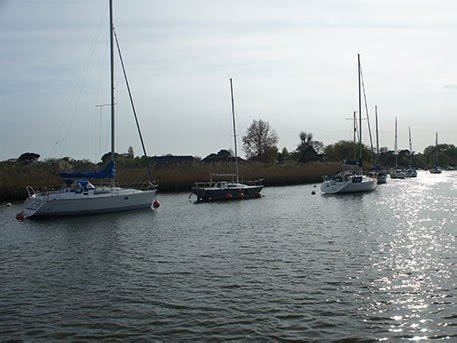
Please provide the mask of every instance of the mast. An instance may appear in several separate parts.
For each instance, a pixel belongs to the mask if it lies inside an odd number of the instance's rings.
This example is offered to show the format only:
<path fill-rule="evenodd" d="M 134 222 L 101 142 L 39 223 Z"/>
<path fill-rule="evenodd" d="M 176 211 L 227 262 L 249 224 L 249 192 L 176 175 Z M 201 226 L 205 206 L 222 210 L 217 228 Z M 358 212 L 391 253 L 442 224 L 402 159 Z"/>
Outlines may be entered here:
<path fill-rule="evenodd" d="M 411 135 L 411 131 L 410 127 L 408 127 L 409 131 L 409 141 L 410 157 L 410 167 L 412 167 L 412 144 Z"/>
<path fill-rule="evenodd" d="M 376 160 L 378 167 L 379 165 L 379 142 L 378 125 L 378 120 L 377 109 L 377 105 L 375 105 L 375 114 L 376 132 Z"/>
<path fill-rule="evenodd" d="M 114 58 L 113 35 L 113 17 L 112 4 L 112 0 L 110 0 L 109 3 L 110 25 L 110 66 L 111 84 L 110 89 L 111 87 L 111 161 L 113 164 L 113 168 L 115 168 L 115 118 L 114 99 Z M 116 186 L 115 185 L 115 169 L 114 170 L 114 174 L 112 180 L 112 187 Z"/>
<path fill-rule="evenodd" d="M 397 146 L 397 117 L 395 117 L 395 147 L 394 145 L 395 153 L 395 166 L 397 169 L 398 165 L 398 161 Z"/>
<path fill-rule="evenodd" d="M 436 137 L 435 152 L 435 166 L 438 166 L 438 132 L 436 132 Z"/>
<path fill-rule="evenodd" d="M 358 54 L 358 95 L 359 115 L 359 166 L 362 167 L 362 120 L 361 101 L 361 69 L 360 58 L 360 54 Z"/>
<path fill-rule="evenodd" d="M 353 158 L 355 162 L 357 155 L 357 146 L 356 141 L 357 143 L 357 136 L 356 138 L 357 132 L 357 111 L 354 111 L 353 114 L 353 134 L 354 150 L 354 154 Z"/>
<path fill-rule="evenodd" d="M 236 129 L 235 119 L 234 104 L 233 85 L 232 78 L 230 78 L 231 99 L 232 113 L 233 128 L 234 138 L 235 157 L 236 167 L 236 182 L 239 183 L 239 170 L 238 161 L 237 148 Z"/>

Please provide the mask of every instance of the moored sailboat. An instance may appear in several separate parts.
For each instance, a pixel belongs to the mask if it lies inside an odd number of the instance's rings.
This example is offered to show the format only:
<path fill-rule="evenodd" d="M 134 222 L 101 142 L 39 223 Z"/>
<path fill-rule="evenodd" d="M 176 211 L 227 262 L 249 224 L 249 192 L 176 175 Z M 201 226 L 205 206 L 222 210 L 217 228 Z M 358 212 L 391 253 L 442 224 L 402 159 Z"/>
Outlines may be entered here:
<path fill-rule="evenodd" d="M 383 169 L 380 167 L 379 156 L 379 136 L 378 119 L 377 106 L 375 106 L 375 111 L 376 133 L 376 164 L 373 169 L 369 172 L 369 176 L 376 178 L 377 182 L 377 184 L 383 184 L 387 183 L 387 175 L 388 175 L 387 171 Z"/>
<path fill-rule="evenodd" d="M 197 196 L 197 202 L 219 201 L 226 200 L 238 200 L 254 198 L 260 198 L 263 187 L 263 180 L 248 181 L 247 183 L 240 182 L 239 167 L 238 161 L 235 116 L 233 88 L 233 82 L 231 78 L 230 81 L 232 117 L 234 140 L 235 156 L 236 174 L 210 174 L 210 182 L 195 182 L 191 192 Z"/>
<path fill-rule="evenodd" d="M 65 180 L 65 185 L 55 191 L 36 192 L 31 186 L 27 187 L 28 196 L 23 205 L 22 210 L 18 215 L 18 219 L 33 217 L 49 217 L 92 214 L 158 207 L 159 203 L 156 198 L 157 185 L 152 179 L 151 169 L 147 161 L 148 172 L 151 180 L 145 184 L 145 189 L 126 188 L 116 187 L 115 139 L 114 74 L 114 40 L 115 38 L 124 75 L 142 146 L 145 156 L 146 152 L 133 101 L 117 39 L 114 30 L 112 0 L 109 1 L 110 33 L 110 68 L 111 82 L 110 86 L 111 92 L 111 156 L 110 161 L 104 169 L 94 172 L 69 172 L 58 174 Z M 110 186 L 95 187 L 90 181 L 96 179 L 110 179 Z"/>
<path fill-rule="evenodd" d="M 439 165 L 438 160 L 438 132 L 436 132 L 435 152 L 435 166 L 428 171 L 433 174 L 441 174 L 442 172 L 442 170 Z"/>
<path fill-rule="evenodd" d="M 405 179 L 406 175 L 405 171 L 401 168 L 398 167 L 398 150 L 397 143 L 398 139 L 397 132 L 397 117 L 395 117 L 395 144 L 394 148 L 395 158 L 395 169 L 392 169 L 389 174 L 390 174 L 391 179 Z"/>
<path fill-rule="evenodd" d="M 408 178 L 413 178 L 417 177 L 417 171 L 413 166 L 413 157 L 412 144 L 411 133 L 411 129 L 409 126 L 409 142 L 410 158 L 410 162 L 409 166 L 405 171 L 405 176 Z"/>
<path fill-rule="evenodd" d="M 368 192 L 376 189 L 377 185 L 376 179 L 351 171 L 345 171 L 325 179 L 321 186 L 321 192 L 327 194 L 345 193 Z M 360 56 L 358 53 L 358 94 L 359 112 L 359 134 L 358 136 L 359 140 L 358 144 L 359 150 L 359 159 L 358 164 L 361 169 L 362 167 L 362 122 L 361 99 L 361 71 Z"/>

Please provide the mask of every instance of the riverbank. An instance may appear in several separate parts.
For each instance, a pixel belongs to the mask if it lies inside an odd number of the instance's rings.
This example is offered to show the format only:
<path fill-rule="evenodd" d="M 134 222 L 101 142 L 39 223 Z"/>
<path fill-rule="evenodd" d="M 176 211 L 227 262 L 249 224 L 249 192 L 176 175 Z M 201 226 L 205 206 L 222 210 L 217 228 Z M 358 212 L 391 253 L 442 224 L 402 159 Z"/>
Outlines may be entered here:
<path fill-rule="evenodd" d="M 243 180 L 264 179 L 264 186 L 280 186 L 313 183 L 321 182 L 324 175 L 330 175 L 343 169 L 348 168 L 339 163 L 327 162 L 315 162 L 304 164 L 273 165 L 253 164 L 246 164 L 241 166 L 240 171 Z M 44 163 L 25 165 L 16 164 L 4 165 L 0 167 L 0 201 L 8 201 L 23 200 L 27 195 L 25 187 L 30 185 L 36 190 L 43 190 L 48 187 L 57 188 L 62 184 L 62 180 L 58 175 L 58 171 Z M 209 181 L 209 174 L 224 173 L 233 173 L 233 169 L 230 165 L 224 164 L 203 165 L 198 164 L 187 166 L 176 166 L 154 169 L 153 173 L 159 185 L 159 191 L 162 193 L 190 191 L 194 182 Z M 117 181 L 122 186 L 142 183 L 147 177 L 145 168 L 134 168 L 118 166 Z"/>

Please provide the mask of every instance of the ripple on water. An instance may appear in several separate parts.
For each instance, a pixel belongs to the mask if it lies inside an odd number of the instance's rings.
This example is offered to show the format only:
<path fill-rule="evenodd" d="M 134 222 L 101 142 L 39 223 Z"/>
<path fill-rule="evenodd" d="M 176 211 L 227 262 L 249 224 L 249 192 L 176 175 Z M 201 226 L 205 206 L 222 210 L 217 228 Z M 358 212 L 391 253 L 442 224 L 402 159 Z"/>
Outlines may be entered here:
<path fill-rule="evenodd" d="M 372 193 L 360 196 L 309 196 L 313 186 L 300 186 L 265 189 L 265 198 L 253 201 L 192 205 L 184 195 L 161 195 L 162 207 L 154 213 L 147 211 L 122 214 L 19 223 L 13 219 L 18 206 L 0 209 L 0 304 L 1 310 L 0 337 L 27 340 L 139 340 L 143 339 L 176 340 L 212 339 L 217 340 L 297 340 L 304 339 L 327 340 L 335 339 L 362 340 L 390 338 L 412 339 L 457 337 L 456 287 L 457 243 L 456 207 L 457 173 L 429 174 L 421 172 L 416 180 L 393 180 Z"/>

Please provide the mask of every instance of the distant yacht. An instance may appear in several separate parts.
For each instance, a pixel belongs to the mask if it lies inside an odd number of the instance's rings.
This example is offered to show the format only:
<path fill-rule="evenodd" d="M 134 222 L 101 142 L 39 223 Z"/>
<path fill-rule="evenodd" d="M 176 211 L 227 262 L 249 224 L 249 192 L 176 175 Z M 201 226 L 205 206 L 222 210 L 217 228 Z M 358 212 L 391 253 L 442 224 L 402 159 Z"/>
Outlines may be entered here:
<path fill-rule="evenodd" d="M 390 177 L 393 179 L 405 179 L 406 175 L 405 171 L 403 169 L 399 168 L 398 167 L 398 157 L 397 138 L 398 140 L 397 133 L 397 117 L 395 117 L 395 148 L 394 146 L 395 154 L 395 169 L 392 169 L 390 172 Z"/>
<path fill-rule="evenodd" d="M 351 171 L 344 171 L 329 178 L 327 177 L 321 185 L 321 192 L 328 194 L 344 193 L 367 192 L 374 190 L 377 186 L 377 182 L 376 179 Z M 358 53 L 358 74 L 359 108 L 359 161 L 358 165 L 362 169 L 362 130 L 361 91 L 361 71 L 360 56 Z"/>
<path fill-rule="evenodd" d="M 110 57 L 111 91 L 111 160 L 105 168 L 96 172 L 77 172 L 61 173 L 60 175 L 65 181 L 65 185 L 57 191 L 37 192 L 30 186 L 27 187 L 28 197 L 23 204 L 22 211 L 17 215 L 18 219 L 33 217 L 48 217 L 93 214 L 139 209 L 160 206 L 156 198 L 157 186 L 152 180 L 147 183 L 146 190 L 116 187 L 115 141 L 114 72 L 114 49 L 113 40 L 116 39 L 119 54 L 130 99 L 138 129 L 144 153 L 146 155 L 145 149 L 127 79 L 123 62 L 113 24 L 112 5 L 112 0 L 109 1 L 110 24 Z M 88 179 L 111 179 L 111 186 L 96 187 Z M 151 171 L 149 164 L 147 164 L 150 177 Z"/>
<path fill-rule="evenodd" d="M 197 202 L 219 201 L 226 200 L 239 200 L 253 198 L 260 198 L 263 187 L 262 180 L 251 181 L 246 184 L 240 182 L 237 149 L 236 129 L 234 105 L 233 84 L 232 79 L 230 79 L 231 103 L 234 140 L 235 155 L 236 173 L 234 174 L 210 174 L 210 182 L 195 182 L 191 192 L 197 196 Z"/>
<path fill-rule="evenodd" d="M 377 182 L 377 184 L 383 184 L 387 183 L 387 176 L 388 174 L 386 170 L 382 169 L 381 170 L 379 159 L 379 140 L 378 123 L 377 106 L 375 106 L 375 110 L 376 130 L 376 164 L 373 169 L 369 172 L 369 176 L 376 178 Z"/>
<path fill-rule="evenodd" d="M 412 147 L 411 130 L 409 126 L 409 140 L 410 158 L 410 163 L 409 167 L 405 170 L 405 176 L 408 178 L 413 178 L 417 177 L 417 171 L 413 166 L 413 154 Z"/>
<path fill-rule="evenodd" d="M 438 158 L 438 131 L 436 134 L 435 151 L 435 166 L 428 171 L 433 174 L 438 174 L 442 173 L 442 169 L 439 167 Z"/>

